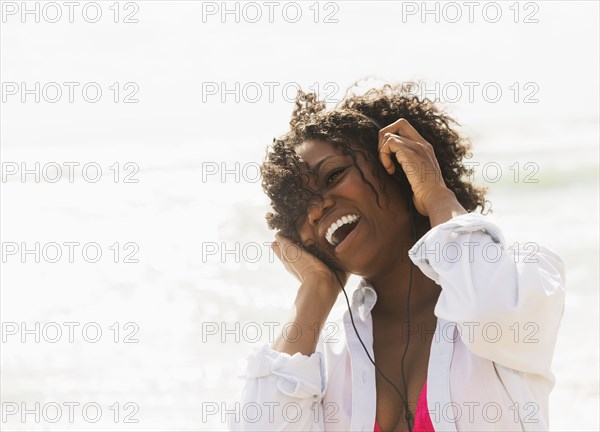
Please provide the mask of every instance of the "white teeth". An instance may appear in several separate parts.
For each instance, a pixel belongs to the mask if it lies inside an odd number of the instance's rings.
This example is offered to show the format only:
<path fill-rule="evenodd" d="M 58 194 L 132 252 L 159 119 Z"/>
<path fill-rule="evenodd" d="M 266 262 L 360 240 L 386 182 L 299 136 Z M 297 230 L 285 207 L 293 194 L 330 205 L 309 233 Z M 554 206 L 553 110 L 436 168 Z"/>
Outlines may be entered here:
<path fill-rule="evenodd" d="M 333 234 L 337 229 L 343 225 L 348 223 L 352 223 L 359 219 L 359 216 L 355 214 L 350 214 L 339 218 L 338 220 L 331 224 L 327 231 L 325 236 L 327 241 L 333 246 L 337 246 L 336 245 L 333 240 Z"/>

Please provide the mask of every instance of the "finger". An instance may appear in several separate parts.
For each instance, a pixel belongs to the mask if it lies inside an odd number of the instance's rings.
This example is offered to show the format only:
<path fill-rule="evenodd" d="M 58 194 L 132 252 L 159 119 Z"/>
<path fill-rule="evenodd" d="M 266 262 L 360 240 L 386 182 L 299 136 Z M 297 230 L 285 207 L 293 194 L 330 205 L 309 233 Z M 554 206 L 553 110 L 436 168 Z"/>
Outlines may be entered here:
<path fill-rule="evenodd" d="M 389 146 L 392 151 L 399 149 L 403 146 L 411 150 L 418 151 L 427 150 L 428 143 L 414 141 L 406 137 L 391 133 L 385 133 L 383 141 L 383 145 Z"/>
<path fill-rule="evenodd" d="M 393 157 L 399 161 L 397 162 L 402 162 L 404 153 L 408 151 L 415 153 L 419 151 L 422 146 L 421 144 L 408 139 L 402 138 L 397 135 L 390 133 L 386 133 L 384 136 L 382 146 L 379 154 L 381 162 L 388 173 L 393 174 L 395 171 L 395 166 L 393 162 Z"/>
<path fill-rule="evenodd" d="M 271 246 L 276 255 L 281 259 L 281 252 L 285 247 L 286 242 L 289 241 L 287 238 L 282 235 L 280 231 L 275 234 L 276 239 L 271 244 Z"/>
<path fill-rule="evenodd" d="M 414 141 L 426 141 L 406 119 L 402 118 L 395 122 L 385 127 L 379 131 L 379 149 L 382 145 L 383 137 L 386 133 L 390 133 L 397 134 L 410 139 Z"/>
<path fill-rule="evenodd" d="M 398 162 L 411 183 L 419 179 L 422 181 L 430 180 L 432 175 L 435 182 L 437 182 L 445 186 L 445 182 L 438 162 L 432 147 L 428 142 L 416 142 L 405 138 L 401 138 L 393 134 L 387 134 L 384 143 L 384 149 L 393 153 L 395 158 Z"/>
<path fill-rule="evenodd" d="M 287 237 L 284 236 L 281 231 L 278 231 L 275 235 L 277 241 L 281 244 L 293 243 L 292 240 Z"/>
<path fill-rule="evenodd" d="M 276 256 L 280 259 L 281 259 L 280 252 L 280 248 L 277 240 L 271 243 L 271 247 Z"/>
<path fill-rule="evenodd" d="M 276 234 L 276 239 L 277 247 L 279 254 L 280 259 L 281 257 L 285 258 L 287 254 L 288 249 L 290 249 L 291 245 L 295 244 L 288 238 L 284 236 L 280 232 Z"/>
<path fill-rule="evenodd" d="M 392 155 L 391 157 L 392 152 L 389 148 L 387 142 L 383 144 L 380 150 L 379 155 L 380 160 L 385 169 L 391 176 L 395 171 L 395 167 L 392 160 Z"/>
<path fill-rule="evenodd" d="M 302 255 L 302 248 L 297 244 L 285 237 L 279 237 L 278 246 L 279 252 L 278 256 L 283 262 L 290 263 L 296 263 L 301 259 Z"/>

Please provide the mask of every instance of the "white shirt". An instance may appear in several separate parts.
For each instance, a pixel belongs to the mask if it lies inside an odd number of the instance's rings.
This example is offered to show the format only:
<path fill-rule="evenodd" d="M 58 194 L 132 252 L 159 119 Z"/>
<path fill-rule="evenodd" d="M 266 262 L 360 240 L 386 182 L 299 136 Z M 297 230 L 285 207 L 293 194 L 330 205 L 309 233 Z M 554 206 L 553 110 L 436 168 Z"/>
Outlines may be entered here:
<path fill-rule="evenodd" d="M 549 431 L 548 396 L 555 383 L 550 367 L 558 330 L 564 310 L 565 264 L 552 250 L 531 243 L 508 245 L 498 227 L 482 215 L 471 213 L 458 216 L 431 229 L 409 250 L 409 256 L 422 272 L 442 287 L 434 310 L 437 320 L 427 372 L 427 403 L 430 417 L 436 431 L 483 431 L 502 430 Z M 267 344 L 256 350 L 248 357 L 244 386 L 234 408 L 238 415 L 227 416 L 230 430 L 374 431 L 376 412 L 375 369 L 357 338 L 346 309 L 335 334 L 336 326 L 324 327 L 316 352 L 309 356 L 297 353 L 292 356 L 272 350 Z M 374 290 L 364 278 L 352 296 L 351 306 L 357 330 L 374 361 L 371 311 L 378 298 Z"/>

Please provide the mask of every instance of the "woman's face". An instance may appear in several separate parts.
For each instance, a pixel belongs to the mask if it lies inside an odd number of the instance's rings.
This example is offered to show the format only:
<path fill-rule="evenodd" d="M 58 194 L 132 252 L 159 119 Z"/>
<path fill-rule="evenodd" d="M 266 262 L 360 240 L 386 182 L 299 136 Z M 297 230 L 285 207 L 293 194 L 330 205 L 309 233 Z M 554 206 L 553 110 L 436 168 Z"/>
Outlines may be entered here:
<path fill-rule="evenodd" d="M 379 193 L 381 207 L 379 207 L 373 190 L 362 179 L 350 156 L 345 155 L 332 144 L 324 141 L 315 140 L 305 142 L 295 148 L 296 152 L 309 166 L 315 173 L 310 179 L 308 187 L 314 191 L 320 191 L 324 201 L 313 200 L 306 215 L 299 220 L 296 226 L 303 246 L 314 245 L 317 249 L 335 262 L 340 269 L 365 277 L 374 275 L 392 265 L 398 258 L 400 250 L 410 244 L 411 234 L 410 214 L 408 210 L 406 200 L 397 183 L 379 166 L 375 167 L 360 154 L 356 153 L 358 165 L 366 178 Z M 347 222 L 340 228 L 330 227 L 341 218 Z M 380 170 L 383 181 L 378 180 L 373 174 L 373 170 Z"/>

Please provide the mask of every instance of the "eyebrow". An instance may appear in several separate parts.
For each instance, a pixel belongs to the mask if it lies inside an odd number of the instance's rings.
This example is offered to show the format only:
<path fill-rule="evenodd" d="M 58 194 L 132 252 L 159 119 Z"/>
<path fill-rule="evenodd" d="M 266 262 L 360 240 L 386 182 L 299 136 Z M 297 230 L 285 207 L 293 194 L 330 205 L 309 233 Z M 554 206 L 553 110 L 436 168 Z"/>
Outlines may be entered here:
<path fill-rule="evenodd" d="M 328 160 L 334 157 L 338 157 L 340 155 L 331 155 L 322 159 L 318 162 L 312 167 L 309 166 L 309 171 L 312 172 L 318 173 L 319 172 L 322 165 Z"/>

